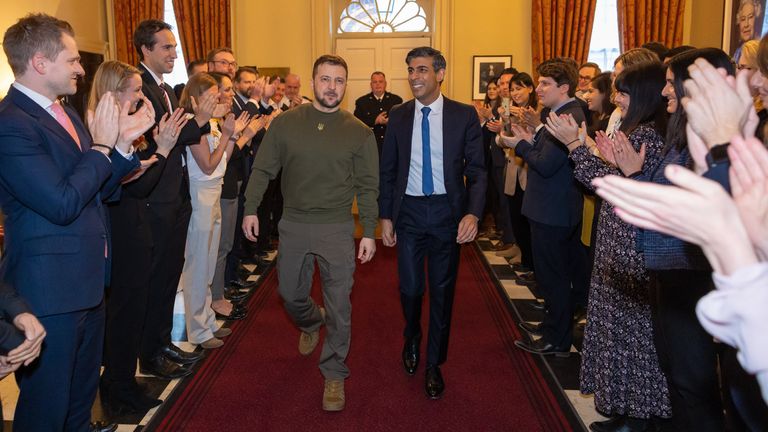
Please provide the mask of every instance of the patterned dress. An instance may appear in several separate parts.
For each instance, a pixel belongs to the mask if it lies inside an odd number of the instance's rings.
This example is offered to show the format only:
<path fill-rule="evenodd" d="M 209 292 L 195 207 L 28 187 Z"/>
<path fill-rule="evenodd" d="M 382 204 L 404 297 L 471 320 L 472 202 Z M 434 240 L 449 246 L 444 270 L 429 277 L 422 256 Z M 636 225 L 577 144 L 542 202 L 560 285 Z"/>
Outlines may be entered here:
<path fill-rule="evenodd" d="M 580 382 L 582 394 L 594 394 L 596 410 L 607 415 L 627 415 L 638 418 L 671 417 L 671 408 L 666 380 L 660 368 L 654 342 L 648 292 L 649 281 L 642 254 L 636 247 L 635 230 L 615 215 L 613 205 L 604 201 L 600 212 L 595 246 L 595 257 L 589 293 L 588 316 L 583 346 Z M 591 180 L 610 174 L 622 175 L 618 169 L 610 166 L 582 146 L 571 153 L 571 158 L 575 163 L 574 176 L 591 190 Z M 655 131 L 651 122 L 639 126 L 627 137 L 637 152 L 643 142 L 646 146 L 646 157 L 642 169 L 644 173 L 651 173 L 662 159 L 663 138 Z"/>

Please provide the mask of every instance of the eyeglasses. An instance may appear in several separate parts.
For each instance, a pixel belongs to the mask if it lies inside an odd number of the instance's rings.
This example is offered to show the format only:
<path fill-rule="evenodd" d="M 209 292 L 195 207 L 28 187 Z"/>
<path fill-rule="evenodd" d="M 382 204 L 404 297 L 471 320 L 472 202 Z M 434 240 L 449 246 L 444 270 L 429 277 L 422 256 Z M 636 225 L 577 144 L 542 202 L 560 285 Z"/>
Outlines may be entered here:
<path fill-rule="evenodd" d="M 579 75 L 579 80 L 585 80 L 583 81 L 592 80 L 592 77 L 590 76 L 583 76 Z"/>
<path fill-rule="evenodd" d="M 216 63 L 226 67 L 227 66 L 237 69 L 238 65 L 238 63 L 236 62 L 229 62 L 225 60 L 216 60 L 211 62 Z"/>

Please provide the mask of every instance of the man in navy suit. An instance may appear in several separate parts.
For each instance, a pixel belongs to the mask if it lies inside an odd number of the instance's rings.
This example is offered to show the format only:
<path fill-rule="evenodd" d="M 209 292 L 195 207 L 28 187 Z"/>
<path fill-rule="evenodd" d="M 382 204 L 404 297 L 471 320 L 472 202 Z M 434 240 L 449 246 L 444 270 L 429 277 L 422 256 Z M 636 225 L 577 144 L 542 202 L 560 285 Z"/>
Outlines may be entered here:
<path fill-rule="evenodd" d="M 524 160 L 529 167 L 526 192 L 521 211 L 530 220 L 532 247 L 538 289 L 545 299 L 547 310 L 544 320 L 539 326 L 524 322 L 519 326 L 531 335 L 543 337 L 532 341 L 518 340 L 515 345 L 528 352 L 546 355 L 568 356 L 571 348 L 574 308 L 585 305 L 589 277 L 587 269 L 586 252 L 580 241 L 583 200 L 582 192 L 573 176 L 573 166 L 569 159 L 566 145 L 549 133 L 544 126 L 538 123 L 535 135 L 531 136 L 518 129 L 515 153 Z M 577 67 L 555 58 L 542 63 L 538 68 L 539 80 L 536 92 L 545 109 L 541 117 L 552 111 L 559 115 L 571 114 L 579 125 L 585 120 L 584 113 L 575 95 L 577 80 Z"/>
<path fill-rule="evenodd" d="M 406 373 L 413 375 L 418 367 L 421 336 L 421 308 L 425 285 L 425 259 L 428 269 L 430 307 L 425 391 L 430 398 L 437 399 L 442 395 L 445 386 L 439 366 L 446 361 L 453 300 L 459 260 L 460 245 L 474 240 L 479 219 L 482 215 L 487 181 L 479 120 L 475 108 L 443 97 L 439 87 L 445 76 L 446 61 L 441 52 L 426 46 L 410 50 L 406 58 L 409 84 L 415 99 L 391 109 L 380 164 L 380 210 L 382 237 L 385 246 L 398 245 L 398 268 L 402 306 L 405 319 L 403 363 Z"/>
<path fill-rule="evenodd" d="M 112 152 L 119 137 L 128 138 L 118 126 L 118 111 L 113 97 L 109 94 L 90 118 L 90 135 L 74 111 L 59 105 L 58 96 L 75 94 L 78 78 L 84 74 L 72 28 L 68 23 L 43 14 L 30 14 L 5 31 L 3 47 L 16 80 L 0 105 L 0 204 L 6 216 L 6 250 L 0 269 L 0 280 L 15 288 L 48 332 L 39 359 L 16 373 L 20 394 L 14 418 L 14 429 L 24 431 L 88 431 L 91 411 L 98 383 L 104 333 L 104 287 L 108 272 L 109 230 L 102 199 L 113 196 L 124 176 L 139 167 L 138 159 L 129 154 Z M 145 110 L 141 115 L 152 115 Z"/>

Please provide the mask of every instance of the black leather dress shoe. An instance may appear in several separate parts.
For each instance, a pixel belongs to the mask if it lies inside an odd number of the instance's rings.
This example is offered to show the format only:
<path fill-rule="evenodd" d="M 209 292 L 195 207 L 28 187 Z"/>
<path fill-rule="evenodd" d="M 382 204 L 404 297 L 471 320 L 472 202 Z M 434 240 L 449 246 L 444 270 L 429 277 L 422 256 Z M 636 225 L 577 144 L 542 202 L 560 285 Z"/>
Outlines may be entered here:
<path fill-rule="evenodd" d="M 527 304 L 533 310 L 542 312 L 546 310 L 546 306 L 544 302 L 536 301 Z"/>
<path fill-rule="evenodd" d="M 516 284 L 528 287 L 534 287 L 538 284 L 532 271 L 527 273 L 523 273 L 516 275 L 515 280 Z"/>
<path fill-rule="evenodd" d="M 224 295 L 225 299 L 235 302 L 241 301 L 248 296 L 248 293 L 240 291 L 237 287 L 230 287 L 224 289 Z"/>
<path fill-rule="evenodd" d="M 105 421 L 101 421 L 90 422 L 89 427 L 89 432 L 113 432 L 117 430 L 118 425 L 114 423 L 109 423 Z"/>
<path fill-rule="evenodd" d="M 243 319 L 247 316 L 247 309 L 243 306 L 239 304 L 234 304 L 232 310 L 229 315 L 225 315 L 215 311 L 215 317 L 220 320 L 231 321 Z"/>
<path fill-rule="evenodd" d="M 417 369 L 419 361 L 419 357 L 420 337 L 415 337 L 405 341 L 404 347 L 402 353 L 402 359 L 405 372 L 409 375 L 414 375 Z"/>
<path fill-rule="evenodd" d="M 510 263 L 510 265 L 513 271 L 518 272 L 527 273 L 532 271 L 530 268 L 519 263 Z"/>
<path fill-rule="evenodd" d="M 438 399 L 441 397 L 445 389 L 445 385 L 440 370 L 439 366 L 428 365 L 426 371 L 425 391 L 428 397 L 433 400 Z"/>
<path fill-rule="evenodd" d="M 589 425 L 589 427 L 592 432 L 646 432 L 654 429 L 650 421 L 642 419 L 624 416 L 617 416 L 604 421 L 594 422 Z"/>
<path fill-rule="evenodd" d="M 257 281 L 250 281 L 246 279 L 238 278 L 237 279 L 231 280 L 229 283 L 230 286 L 236 289 L 249 289 L 256 285 Z"/>
<path fill-rule="evenodd" d="M 523 350 L 534 354 L 549 355 L 554 355 L 558 357 L 570 357 L 570 349 L 557 347 L 541 339 L 531 342 L 520 340 L 515 341 L 514 344 L 519 348 Z"/>
<path fill-rule="evenodd" d="M 202 352 L 187 352 L 176 346 L 172 344 L 163 347 L 161 351 L 165 357 L 173 362 L 185 365 L 193 364 L 202 358 L 203 354 Z"/>
<path fill-rule="evenodd" d="M 539 337 L 543 335 L 543 332 L 541 328 L 541 324 L 535 324 L 528 322 L 520 322 L 518 325 L 521 329 L 530 335 L 533 336 Z"/>
<path fill-rule="evenodd" d="M 110 385 L 104 385 L 104 382 L 100 387 L 100 395 L 103 408 L 113 417 L 138 413 L 146 413 L 146 411 L 161 404 L 162 400 L 147 395 L 141 387 L 134 382 L 129 383 L 114 383 Z"/>
<path fill-rule="evenodd" d="M 145 362 L 140 360 L 140 369 L 141 373 L 146 374 L 153 375 L 160 378 L 169 379 L 181 378 L 192 373 L 192 370 L 186 368 L 168 359 L 162 353 L 154 358 Z"/>

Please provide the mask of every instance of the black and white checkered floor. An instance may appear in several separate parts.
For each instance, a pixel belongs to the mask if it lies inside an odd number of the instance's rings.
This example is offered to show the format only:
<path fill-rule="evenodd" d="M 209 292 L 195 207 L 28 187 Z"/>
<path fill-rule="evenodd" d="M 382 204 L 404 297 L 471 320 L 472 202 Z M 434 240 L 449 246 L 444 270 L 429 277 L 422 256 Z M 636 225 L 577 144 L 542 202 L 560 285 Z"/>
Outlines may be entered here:
<path fill-rule="evenodd" d="M 561 401 L 575 416 L 582 424 L 585 431 L 590 423 L 606 419 L 595 411 L 592 397 L 582 395 L 579 390 L 579 378 L 581 357 L 580 352 L 583 336 L 583 329 L 586 321 L 582 320 L 575 326 L 574 335 L 574 344 L 571 348 L 571 355 L 566 358 L 551 356 L 537 356 L 545 376 L 549 373 L 548 379 L 555 392 L 561 392 Z M 477 242 L 492 272 L 507 295 L 513 316 L 518 322 L 525 321 L 533 323 L 538 323 L 542 321 L 545 312 L 533 309 L 530 305 L 537 302 L 536 297 L 528 287 L 517 282 L 517 274 L 512 268 L 507 258 L 498 256 L 493 248 L 499 242 L 482 237 Z"/>
<path fill-rule="evenodd" d="M 581 332 L 582 326 L 577 326 L 572 355 L 567 358 L 537 356 L 539 363 L 566 410 L 570 410 L 574 417 L 582 422 L 584 431 L 591 422 L 605 419 L 595 412 L 592 397 L 580 395 L 579 388 L 580 349 L 583 336 Z M 508 297 L 510 308 L 516 320 L 521 321 L 540 322 L 543 316 L 543 312 L 536 311 L 529 305 L 537 301 L 529 288 L 516 282 L 516 275 L 507 259 L 496 255 L 493 247 L 496 242 L 485 238 L 479 238 L 477 242 L 491 270 Z M 118 432 L 137 432 L 151 429 L 146 427 L 158 412 L 162 413 L 166 407 L 162 405 L 147 412 L 110 419 L 103 410 L 97 397 L 93 412 L 93 419 L 119 423 Z M 12 375 L 0 381 L 0 394 L 5 422 L 3 430 L 10 431 L 18 393 L 18 389 Z M 140 375 L 137 369 L 137 377 L 140 384 L 145 387 L 152 396 L 165 400 L 180 387 L 180 379 L 170 381 L 150 376 Z M 274 251 L 262 265 L 251 265 L 246 267 L 253 272 L 248 280 L 257 281 L 265 273 L 275 255 Z M 178 342 L 177 345 L 186 350 L 191 351 L 196 347 L 186 342 Z"/>

